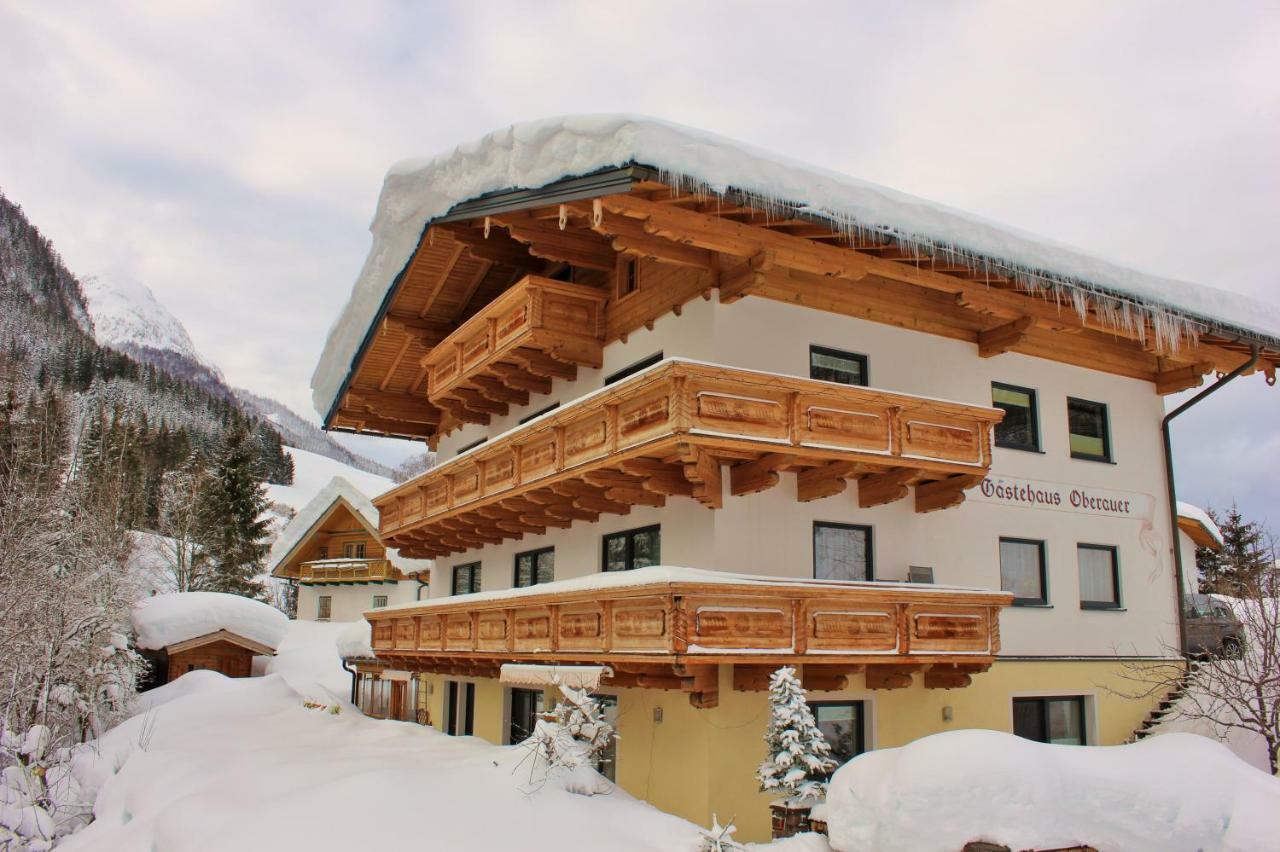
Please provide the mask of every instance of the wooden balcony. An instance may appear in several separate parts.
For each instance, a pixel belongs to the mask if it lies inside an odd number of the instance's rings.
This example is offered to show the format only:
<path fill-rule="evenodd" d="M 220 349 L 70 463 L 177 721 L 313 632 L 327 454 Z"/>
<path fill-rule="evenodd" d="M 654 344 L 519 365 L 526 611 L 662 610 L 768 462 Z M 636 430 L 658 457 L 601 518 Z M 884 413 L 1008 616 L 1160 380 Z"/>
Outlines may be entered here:
<path fill-rule="evenodd" d="M 317 560 L 301 563 L 299 567 L 299 580 L 304 583 L 352 583 L 399 580 L 404 578 L 386 559 L 361 559 L 338 558 Z"/>
<path fill-rule="evenodd" d="M 431 558 L 599 517 L 603 514 L 628 514 L 632 505 L 662 506 L 672 496 L 692 497 L 711 509 L 722 506 L 724 465 L 728 465 L 729 494 L 744 495 L 778 485 L 780 471 L 796 472 L 796 499 L 806 501 L 839 494 L 855 479 L 859 505 L 869 507 L 905 498 L 914 485 L 917 512 L 956 506 L 989 471 L 992 426 L 1003 416 L 1000 410 L 864 388 L 670 359 L 635 376 L 591 394 L 451 460 L 376 499 L 382 540 L 410 557 Z"/>
<path fill-rule="evenodd" d="M 926 687 L 966 687 L 972 674 L 988 669 L 999 649 L 999 610 L 1012 602 L 1009 593 L 894 583 L 842 583 L 731 575 L 688 569 L 655 567 L 510 590 L 436 599 L 406 607 L 366 612 L 372 627 L 372 647 L 378 659 L 399 668 L 467 676 L 496 677 L 503 662 L 609 665 L 613 672 L 606 685 L 674 689 L 689 692 L 696 707 L 715 705 L 719 664 L 733 664 L 735 690 L 763 690 L 769 673 L 781 665 L 800 665 L 808 689 L 844 689 L 850 674 L 865 673 L 868 688 L 897 688 L 909 685 L 919 672 Z"/>
<path fill-rule="evenodd" d="M 463 422 L 488 423 L 490 414 L 506 414 L 509 403 L 528 404 L 529 393 L 550 393 L 552 379 L 574 379 L 578 365 L 600 367 L 605 333 L 605 304 L 608 295 L 600 289 L 528 275 L 478 312 L 447 337 L 423 359 L 429 401 L 452 414 L 453 425 Z"/>

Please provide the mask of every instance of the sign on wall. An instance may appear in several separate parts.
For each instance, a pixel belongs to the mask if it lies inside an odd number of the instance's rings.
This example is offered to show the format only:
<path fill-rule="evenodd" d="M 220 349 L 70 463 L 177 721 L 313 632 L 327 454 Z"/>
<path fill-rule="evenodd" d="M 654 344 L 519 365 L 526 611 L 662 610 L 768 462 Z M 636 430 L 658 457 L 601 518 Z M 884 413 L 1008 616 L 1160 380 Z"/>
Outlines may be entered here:
<path fill-rule="evenodd" d="M 968 498 L 976 501 L 1089 515 L 1097 515 L 1145 520 L 1152 518 L 1155 498 L 1148 494 L 993 475 L 986 478 L 974 489 L 968 493 Z"/>

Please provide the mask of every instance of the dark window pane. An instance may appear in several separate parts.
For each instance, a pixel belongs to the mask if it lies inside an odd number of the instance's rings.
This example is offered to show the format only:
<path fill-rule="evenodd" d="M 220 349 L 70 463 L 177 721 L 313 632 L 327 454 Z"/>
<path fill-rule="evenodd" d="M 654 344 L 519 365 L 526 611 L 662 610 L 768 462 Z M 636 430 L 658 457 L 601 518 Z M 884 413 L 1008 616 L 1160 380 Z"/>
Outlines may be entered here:
<path fill-rule="evenodd" d="M 1021 449 L 1038 450 L 1038 430 L 1036 419 L 1035 394 L 1032 390 L 997 384 L 992 385 L 993 406 L 1001 409 L 1005 412 L 1004 419 L 995 427 L 995 441 L 997 446 Z"/>
<path fill-rule="evenodd" d="M 633 546 L 633 554 L 631 568 L 637 568 L 650 566 L 658 564 L 660 560 L 660 544 L 659 533 L 656 529 L 635 533 L 632 538 Z"/>
<path fill-rule="evenodd" d="M 625 535 L 612 535 L 606 537 L 604 546 L 605 554 L 605 560 L 604 571 L 619 571 L 627 569 L 627 540 Z"/>
<path fill-rule="evenodd" d="M 824 703 L 810 705 L 819 729 L 827 740 L 832 750 L 832 758 L 841 765 L 864 751 L 864 737 L 863 702 L 832 703 Z"/>
<path fill-rule="evenodd" d="M 525 587 L 533 584 L 532 566 L 533 558 L 533 554 L 520 554 L 516 560 L 516 572 L 515 583 L 516 587 Z"/>
<path fill-rule="evenodd" d="M 861 526 L 843 526 L 818 523 L 814 527 L 814 575 L 817 579 L 840 580 L 871 580 L 870 541 L 870 528 Z"/>
<path fill-rule="evenodd" d="M 536 583 L 545 583 L 552 582 L 554 578 L 554 550 L 544 550 L 537 555 L 536 578 Z"/>
<path fill-rule="evenodd" d="M 1015 602 L 1032 603 L 1045 603 L 1047 599 L 1043 584 L 1044 575 L 1043 552 L 1043 543 L 1010 539 L 1000 539 L 1000 556 L 1001 590 L 1014 593 Z"/>
<path fill-rule="evenodd" d="M 818 347 L 810 347 L 810 376 L 814 379 L 853 385 L 867 385 L 867 361 L 866 356 Z"/>
<path fill-rule="evenodd" d="M 1015 699 L 1013 703 L 1014 717 L 1014 734 L 1035 741 L 1044 742 L 1046 738 L 1044 727 L 1044 715 L 1042 702 L 1038 699 Z"/>
<path fill-rule="evenodd" d="M 1068 398 L 1068 411 L 1071 454 L 1074 456 L 1109 460 L 1109 448 L 1107 442 L 1107 429 L 1106 406 L 1100 403 Z"/>

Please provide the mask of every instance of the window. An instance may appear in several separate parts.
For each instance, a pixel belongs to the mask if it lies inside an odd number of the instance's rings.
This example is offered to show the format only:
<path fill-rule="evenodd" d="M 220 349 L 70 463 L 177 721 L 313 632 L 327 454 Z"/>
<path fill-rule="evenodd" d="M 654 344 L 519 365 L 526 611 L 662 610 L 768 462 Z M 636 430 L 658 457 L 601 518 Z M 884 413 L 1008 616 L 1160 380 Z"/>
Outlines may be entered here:
<path fill-rule="evenodd" d="M 867 356 L 819 346 L 810 346 L 810 377 L 814 379 L 851 385 L 866 386 L 868 382 L 868 361 Z"/>
<path fill-rule="evenodd" d="M 993 406 L 1005 412 L 1003 420 L 995 426 L 995 444 L 999 447 L 1037 452 L 1041 449 L 1040 445 L 1036 394 L 1034 390 L 993 382 L 992 387 Z"/>
<path fill-rule="evenodd" d="M 532 736 L 539 715 L 544 709 L 544 694 L 542 690 L 534 689 L 511 688 L 510 693 L 510 712 L 508 738 L 508 744 L 519 744 Z"/>
<path fill-rule="evenodd" d="M 328 556 L 328 550 L 327 546 L 322 546 L 319 548 L 318 557 L 320 559 L 326 559 Z"/>
<path fill-rule="evenodd" d="M 1000 538 L 1000 557 L 1001 590 L 1014 593 L 1014 606 L 1047 605 L 1046 576 L 1046 558 L 1045 543 L 1041 541 L 1012 538 Z"/>
<path fill-rule="evenodd" d="M 1019 736 L 1040 742 L 1056 744 L 1086 745 L 1084 701 L 1083 696 L 1068 696 L 1048 698 L 1014 698 L 1013 703 L 1014 733 Z"/>
<path fill-rule="evenodd" d="M 1112 462 L 1107 408 L 1106 404 L 1071 398 L 1067 399 L 1071 458 L 1108 462 Z"/>
<path fill-rule="evenodd" d="M 870 526 L 815 522 L 813 529 L 813 544 L 814 578 L 825 580 L 855 580 L 868 581 L 874 579 L 872 559 L 872 532 Z"/>
<path fill-rule="evenodd" d="M 518 421 L 520 426 L 540 417 L 545 414 L 557 409 L 560 405 L 560 403 L 556 402 L 540 410 L 525 416 Z"/>
<path fill-rule="evenodd" d="M 840 702 L 810 702 L 809 706 L 813 713 L 818 727 L 831 747 L 832 757 L 840 766 L 865 751 L 865 722 L 864 701 L 842 701 Z"/>
<path fill-rule="evenodd" d="M 481 566 L 479 562 L 454 566 L 452 578 L 452 595 L 475 593 L 481 591 Z"/>
<path fill-rule="evenodd" d="M 606 535 L 603 539 L 603 571 L 620 571 L 656 565 L 660 560 L 660 526 L 653 526 Z"/>
<path fill-rule="evenodd" d="M 377 609 L 386 607 L 388 604 L 388 597 L 385 595 L 374 595 L 373 597 L 372 608 Z"/>
<path fill-rule="evenodd" d="M 514 586 L 518 588 L 551 582 L 554 578 L 554 548 L 546 548 L 537 550 L 518 553 L 515 558 L 515 567 Z"/>
<path fill-rule="evenodd" d="M 471 682 L 462 682 L 450 680 L 448 684 L 445 711 L 445 733 L 456 736 L 472 736 L 474 731 L 475 684 Z"/>
<path fill-rule="evenodd" d="M 349 542 L 344 544 L 344 558 L 364 559 L 365 555 L 365 542 Z"/>
<path fill-rule="evenodd" d="M 482 445 L 487 442 L 488 438 L 486 437 L 470 443 L 458 449 L 455 455 L 460 455 Z"/>
<path fill-rule="evenodd" d="M 619 255 L 616 271 L 616 294 L 619 299 L 637 291 L 640 286 L 640 269 L 637 257 L 626 255 Z"/>
<path fill-rule="evenodd" d="M 1079 570 L 1081 609 L 1115 609 L 1120 607 L 1120 591 L 1118 557 L 1118 549 L 1112 546 L 1088 544 L 1079 544 L 1077 547 Z"/>
<path fill-rule="evenodd" d="M 327 620 L 331 618 L 332 600 L 332 596 L 319 596 L 317 600 L 317 620 Z"/>
<path fill-rule="evenodd" d="M 663 358 L 663 353 L 660 351 L 630 365 L 608 376 L 604 380 L 604 386 L 610 385 L 646 369 L 660 362 Z"/>

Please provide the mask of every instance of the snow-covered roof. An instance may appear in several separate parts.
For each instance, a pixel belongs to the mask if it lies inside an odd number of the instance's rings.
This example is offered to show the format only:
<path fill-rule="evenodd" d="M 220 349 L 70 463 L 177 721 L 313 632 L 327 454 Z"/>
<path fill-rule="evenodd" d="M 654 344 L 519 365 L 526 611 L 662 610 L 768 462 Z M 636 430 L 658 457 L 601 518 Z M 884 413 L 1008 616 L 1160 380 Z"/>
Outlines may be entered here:
<path fill-rule="evenodd" d="M 338 652 L 343 660 L 356 659 L 371 659 L 375 656 L 371 646 L 371 624 L 367 621 L 362 619 L 351 623 L 340 633 L 336 641 Z"/>
<path fill-rule="evenodd" d="M 1179 518 L 1188 520 L 1202 527 L 1206 534 L 1221 547 L 1225 544 L 1222 533 L 1217 525 L 1204 510 L 1192 504 L 1180 501 L 1176 504 Z"/>
<path fill-rule="evenodd" d="M 146 598 L 133 607 L 132 620 L 138 648 L 156 650 L 224 630 L 273 649 L 278 647 L 288 628 L 288 619 L 283 612 L 259 601 L 236 595 L 211 592 L 184 592 Z"/>
<path fill-rule="evenodd" d="M 281 532 L 273 544 L 267 560 L 268 571 L 273 574 L 290 556 L 337 504 L 344 503 L 376 538 L 378 527 L 378 513 L 369 498 L 344 477 L 335 476 L 305 505 Z M 410 559 L 400 556 L 397 550 L 388 547 L 387 559 L 406 576 L 429 572 L 433 564 L 432 560 Z"/>
<path fill-rule="evenodd" d="M 323 417 L 328 414 L 396 278 L 414 253 L 426 225 L 458 204 L 495 191 L 538 188 L 569 177 L 632 164 L 654 167 L 668 181 L 681 188 L 719 193 L 734 190 L 761 202 L 828 220 L 841 229 L 879 233 L 904 243 L 985 262 L 1033 287 L 1070 287 L 1073 293 L 1109 298 L 1108 304 L 1123 319 L 1132 310 L 1156 313 L 1157 327 L 1175 330 L 1187 324 L 1221 326 L 1280 343 L 1280 307 L 1218 289 L 1145 274 L 1091 256 L 1080 250 L 929 201 L 695 129 L 632 114 L 553 117 L 514 125 L 430 159 L 407 160 L 393 166 L 386 176 L 372 226 L 372 246 L 348 302 L 332 328 L 312 380 L 314 404 Z"/>
<path fill-rule="evenodd" d="M 455 604 L 461 601 L 476 603 L 532 596 L 583 591 L 658 586 L 674 583 L 692 583 L 730 585 L 761 585 L 812 588 L 882 590 L 893 587 L 908 593 L 915 592 L 926 593 L 939 591 L 964 594 L 1000 595 L 1005 593 L 989 589 L 933 584 L 823 580 L 735 573 L 680 566 L 651 566 L 627 571 L 602 572 L 531 586 L 403 602 L 369 612 L 381 614 L 401 610 Z"/>

